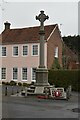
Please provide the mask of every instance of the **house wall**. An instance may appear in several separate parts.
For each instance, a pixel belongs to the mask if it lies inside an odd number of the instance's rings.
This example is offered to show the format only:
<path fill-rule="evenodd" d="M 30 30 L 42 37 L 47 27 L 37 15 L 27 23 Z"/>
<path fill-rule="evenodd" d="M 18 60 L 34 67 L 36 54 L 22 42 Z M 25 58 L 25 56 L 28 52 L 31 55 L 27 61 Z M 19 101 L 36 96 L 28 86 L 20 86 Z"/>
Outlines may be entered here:
<path fill-rule="evenodd" d="M 58 58 L 60 66 L 62 66 L 62 42 L 61 37 L 59 32 L 58 27 L 56 27 L 51 36 L 48 40 L 47 45 L 47 65 L 49 70 L 51 68 L 54 61 L 54 56 L 55 54 L 54 53 L 55 47 L 58 47 Z"/>
<path fill-rule="evenodd" d="M 7 49 L 6 53 L 7 51 L 7 56 L 5 57 L 1 57 L 0 55 L 0 61 L 2 61 L 2 64 L 0 64 L 0 68 L 4 67 L 8 70 L 7 71 L 6 75 L 7 73 L 6 80 L 3 81 L 7 82 L 5 81 L 9 81 L 13 80 L 12 77 L 12 69 L 13 67 L 17 67 L 18 69 L 18 80 L 16 81 L 21 82 L 26 82 L 30 83 L 32 79 L 31 77 L 32 77 L 31 73 L 32 75 L 31 68 L 32 68 L 40 66 L 39 65 L 39 55 L 37 56 L 32 56 L 32 45 L 34 44 L 31 43 L 29 44 L 22 44 L 8 45 L 4 45 L 2 46 L 6 46 L 6 51 Z M 23 67 L 27 67 L 28 73 L 28 80 L 26 81 L 22 81 L 21 76 L 21 68 Z M 24 45 L 28 45 L 29 51 L 28 56 L 22 56 L 22 46 Z M 12 56 L 12 50 L 13 46 L 18 46 L 19 48 L 19 53 L 18 57 L 16 57 Z M 46 48 L 46 42 L 44 46 L 45 46 L 45 52 L 44 50 L 45 54 L 45 65 L 47 68 L 47 48 L 46 50 L 47 46 Z M 39 45 L 39 43 L 34 43 L 37 44 Z"/>

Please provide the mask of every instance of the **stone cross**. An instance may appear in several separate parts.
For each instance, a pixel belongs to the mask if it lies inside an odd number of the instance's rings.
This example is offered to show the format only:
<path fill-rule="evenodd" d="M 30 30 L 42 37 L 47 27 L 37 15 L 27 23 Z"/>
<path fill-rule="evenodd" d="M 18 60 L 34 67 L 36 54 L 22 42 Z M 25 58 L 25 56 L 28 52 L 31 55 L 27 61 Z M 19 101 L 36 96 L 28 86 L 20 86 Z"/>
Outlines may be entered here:
<path fill-rule="evenodd" d="M 49 18 L 49 17 L 44 14 L 44 11 L 39 11 L 42 13 L 38 15 L 40 16 L 36 16 L 36 20 L 38 20 L 43 23 L 45 20 Z"/>
<path fill-rule="evenodd" d="M 36 15 L 36 20 L 39 20 L 41 24 L 40 27 L 43 28 L 43 29 L 40 30 L 44 30 L 44 26 L 44 21 L 49 18 L 49 17 L 44 14 L 44 11 L 39 11 L 41 12 L 37 17 Z"/>
<path fill-rule="evenodd" d="M 37 69 L 36 70 L 36 84 L 34 85 L 38 86 L 38 91 L 36 87 L 36 91 L 42 93 L 43 90 L 42 89 L 45 87 L 43 86 L 48 86 L 49 85 L 48 82 L 48 71 L 45 60 L 45 50 L 44 52 L 45 48 L 44 50 L 45 44 L 45 34 L 44 25 L 44 21 L 49 18 L 49 17 L 44 14 L 44 11 L 40 11 L 40 13 L 37 17 L 36 15 L 36 20 L 39 20 L 40 22 L 40 28 L 39 32 L 40 38 L 40 50 L 39 61 L 39 65 Z M 41 92 L 40 90 L 41 89 Z"/>
<path fill-rule="evenodd" d="M 40 68 L 44 68 L 45 67 L 44 62 L 44 42 L 45 44 L 44 35 L 45 34 L 44 27 L 44 21 L 49 18 L 49 17 L 44 14 L 44 11 L 40 11 L 40 13 L 37 17 L 36 15 L 36 20 L 39 20 L 40 22 L 40 32 L 39 30 L 40 38 L 40 62 L 39 66 Z"/>

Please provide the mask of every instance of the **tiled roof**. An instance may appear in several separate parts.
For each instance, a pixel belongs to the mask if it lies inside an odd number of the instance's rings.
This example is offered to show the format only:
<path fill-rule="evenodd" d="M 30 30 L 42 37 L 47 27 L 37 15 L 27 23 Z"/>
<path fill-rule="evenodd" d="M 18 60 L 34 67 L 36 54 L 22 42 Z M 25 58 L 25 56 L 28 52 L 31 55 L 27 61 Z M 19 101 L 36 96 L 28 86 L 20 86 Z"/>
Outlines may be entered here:
<path fill-rule="evenodd" d="M 4 30 L 1 35 L 2 35 L 2 41 L 0 36 L 0 45 L 1 43 L 4 44 L 17 44 L 26 43 L 30 43 L 39 42 L 39 26 L 35 26 L 37 27 L 22 28 L 18 29 L 12 29 Z M 52 25 L 49 25 L 45 26 L 45 40 L 47 40 L 47 39 L 51 33 L 54 29 L 56 25 L 56 24 Z"/>

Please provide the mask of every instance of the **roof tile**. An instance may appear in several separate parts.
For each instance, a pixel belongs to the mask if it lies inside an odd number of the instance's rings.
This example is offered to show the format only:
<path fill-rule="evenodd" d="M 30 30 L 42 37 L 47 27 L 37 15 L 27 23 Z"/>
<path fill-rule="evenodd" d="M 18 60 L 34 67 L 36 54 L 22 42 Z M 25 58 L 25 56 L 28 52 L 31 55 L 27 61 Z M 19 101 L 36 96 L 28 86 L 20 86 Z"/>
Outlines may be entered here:
<path fill-rule="evenodd" d="M 22 28 L 18 29 L 12 29 L 4 30 L 1 35 L 0 35 L 1 36 L 2 34 L 2 40 L 0 36 L 0 40 L 0 45 L 1 43 L 4 44 L 15 44 L 30 43 L 39 42 L 39 26 L 35 26 L 37 27 Z M 48 38 L 50 34 L 53 30 L 55 28 L 56 24 L 52 25 L 48 25 L 44 27 L 45 29 L 45 38 L 47 41 L 47 37 Z"/>

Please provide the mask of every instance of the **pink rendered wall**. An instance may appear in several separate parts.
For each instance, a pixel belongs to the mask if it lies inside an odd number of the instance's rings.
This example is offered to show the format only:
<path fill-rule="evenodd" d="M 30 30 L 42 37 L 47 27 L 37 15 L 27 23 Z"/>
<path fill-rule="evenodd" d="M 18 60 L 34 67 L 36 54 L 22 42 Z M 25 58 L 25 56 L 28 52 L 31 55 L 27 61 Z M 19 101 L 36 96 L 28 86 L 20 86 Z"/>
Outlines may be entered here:
<path fill-rule="evenodd" d="M 16 81 L 21 82 L 23 82 L 21 78 L 21 68 L 23 67 L 27 67 L 28 71 L 28 81 L 26 82 L 30 83 L 31 81 L 31 68 L 36 67 L 40 66 L 39 65 L 39 55 L 37 56 L 32 56 L 32 45 L 34 44 L 17 44 L 13 45 L 3 45 L 6 46 L 7 50 L 7 56 L 6 57 L 2 57 L 2 65 L 0 65 L 0 68 L 3 67 L 7 68 L 7 75 L 6 79 L 7 77 L 6 81 L 11 81 L 12 79 L 12 69 L 13 67 L 17 67 L 18 69 L 18 80 Z M 12 50 L 13 46 L 18 46 L 19 50 L 19 56 L 17 57 L 13 57 L 12 54 Z M 28 56 L 22 56 L 22 46 L 24 45 L 28 45 L 29 50 L 28 51 Z M 47 48 L 46 45 L 47 45 L 45 42 L 45 67 L 47 64 Z M 34 43 L 37 44 L 39 45 L 39 43 Z M 0 56 L 0 60 L 1 62 L 1 58 Z"/>

